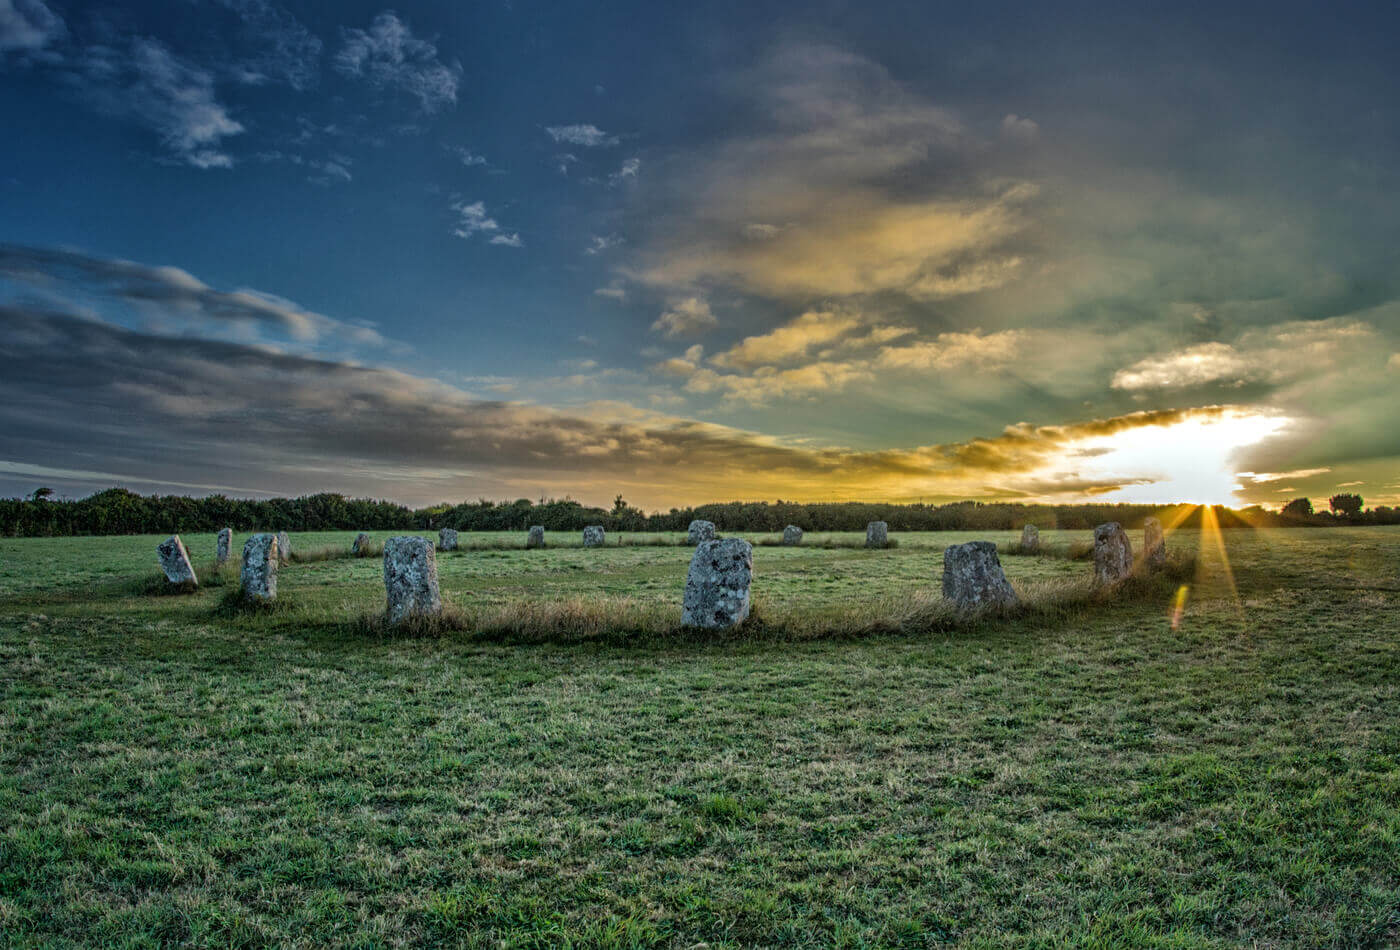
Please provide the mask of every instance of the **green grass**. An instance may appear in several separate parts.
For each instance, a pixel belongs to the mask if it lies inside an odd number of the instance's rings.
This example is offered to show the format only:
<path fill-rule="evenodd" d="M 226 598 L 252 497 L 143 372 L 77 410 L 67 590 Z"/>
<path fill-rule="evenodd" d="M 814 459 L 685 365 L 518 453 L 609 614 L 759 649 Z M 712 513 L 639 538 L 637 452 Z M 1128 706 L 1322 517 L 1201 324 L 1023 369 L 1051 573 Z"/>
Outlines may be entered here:
<path fill-rule="evenodd" d="M 928 946 L 1023 947 L 1392 946 L 1400 939 L 1400 529 L 1228 532 L 1234 595 L 1214 544 L 1182 531 L 1168 543 L 1198 558 L 1181 624 L 1169 620 L 1175 581 L 1145 581 L 1107 598 L 1075 594 L 1091 565 L 1065 557 L 1088 533 L 1043 532 L 1053 555 L 1004 557 L 1007 574 L 1034 606 L 1016 615 L 943 623 L 936 600 L 942 548 L 976 534 L 900 534 L 898 549 L 757 547 L 755 625 L 733 636 L 692 636 L 676 629 L 689 549 L 671 543 L 517 551 L 501 536 L 463 534 L 478 549 L 438 554 L 444 597 L 465 623 L 432 637 L 387 634 L 366 621 L 384 606 L 378 560 L 341 557 L 284 566 L 277 610 L 230 610 L 236 570 L 190 595 L 152 594 L 157 538 L 0 539 L 0 944 L 19 946 Z M 348 547 L 354 533 L 292 535 L 296 551 Z M 213 535 L 185 537 L 205 583 Z M 551 638 L 536 635 L 569 618 L 578 625 Z"/>

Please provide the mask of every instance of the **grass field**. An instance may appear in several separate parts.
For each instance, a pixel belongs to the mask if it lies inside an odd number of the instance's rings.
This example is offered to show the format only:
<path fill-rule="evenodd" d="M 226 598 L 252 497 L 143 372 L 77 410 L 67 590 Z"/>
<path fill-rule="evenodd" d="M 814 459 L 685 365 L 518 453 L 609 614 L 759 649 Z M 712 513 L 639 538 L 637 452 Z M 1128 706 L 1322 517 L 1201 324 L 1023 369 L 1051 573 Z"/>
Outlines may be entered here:
<path fill-rule="evenodd" d="M 1038 607 L 1016 616 L 949 623 L 936 604 L 941 548 L 974 535 L 898 535 L 898 548 L 755 548 L 755 624 L 736 635 L 692 635 L 676 630 L 689 548 L 664 544 L 440 553 L 442 591 L 468 628 L 438 637 L 389 636 L 365 620 L 384 608 L 379 560 L 336 558 L 284 566 L 278 610 L 253 614 L 227 610 L 228 580 L 183 597 L 156 594 L 155 537 L 0 540 L 0 943 L 11 946 L 934 946 L 1393 946 L 1400 942 L 1400 529 L 1227 531 L 1228 573 L 1214 538 L 1177 531 L 1168 543 L 1198 557 L 1179 623 L 1171 622 L 1177 582 L 1148 583 L 1107 599 L 1055 594 L 1081 590 L 1089 564 L 1063 557 L 1003 557 L 1008 576 Z M 353 533 L 292 536 L 297 552 L 348 548 Z M 203 580 L 215 545 L 211 535 L 185 537 Z M 1043 533 L 1060 552 L 1090 533 Z M 504 539 L 464 534 L 462 540 L 486 549 Z"/>

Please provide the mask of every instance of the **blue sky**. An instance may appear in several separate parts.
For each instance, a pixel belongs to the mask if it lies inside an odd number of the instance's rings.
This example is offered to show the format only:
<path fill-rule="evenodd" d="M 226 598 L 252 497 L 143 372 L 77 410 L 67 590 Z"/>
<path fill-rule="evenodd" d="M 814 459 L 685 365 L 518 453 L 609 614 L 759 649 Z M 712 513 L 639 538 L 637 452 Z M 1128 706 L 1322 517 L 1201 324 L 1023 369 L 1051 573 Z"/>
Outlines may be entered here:
<path fill-rule="evenodd" d="M 1396 11 L 1386 4 L 725 4 L 336 3 L 188 0 L 151 4 L 0 0 L 0 358 L 0 493 L 49 484 L 73 495 L 118 482 L 143 491 L 290 493 L 328 489 L 425 503 L 449 498 L 562 495 L 603 502 L 619 491 L 650 509 L 720 498 L 1088 499 L 1279 502 L 1354 489 L 1376 504 L 1400 501 L 1400 303 Z"/>

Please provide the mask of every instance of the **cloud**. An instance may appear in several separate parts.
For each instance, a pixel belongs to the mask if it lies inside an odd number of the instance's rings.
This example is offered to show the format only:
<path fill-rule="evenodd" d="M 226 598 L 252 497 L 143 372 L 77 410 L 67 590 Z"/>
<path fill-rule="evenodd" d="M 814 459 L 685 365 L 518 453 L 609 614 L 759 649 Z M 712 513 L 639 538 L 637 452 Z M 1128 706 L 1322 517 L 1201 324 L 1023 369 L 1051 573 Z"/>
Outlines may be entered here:
<path fill-rule="evenodd" d="M 1027 350 L 1031 339 L 1042 335 L 1030 331 L 1010 330 L 984 334 L 979 329 L 968 332 L 952 332 L 940 334 L 933 340 L 883 348 L 874 361 L 881 368 L 904 370 L 945 370 L 957 367 L 981 367 L 1002 366 L 1012 363 Z"/>
<path fill-rule="evenodd" d="M 722 367 L 737 369 L 787 362 L 804 356 L 811 350 L 834 342 L 862 325 L 862 319 L 855 314 L 832 312 L 810 311 L 767 333 L 748 337 L 728 350 L 713 356 L 711 362 Z"/>
<path fill-rule="evenodd" d="M 525 246 L 518 233 L 504 233 L 495 219 L 488 216 L 483 201 L 470 202 L 455 202 L 451 208 L 458 213 L 459 219 L 453 233 L 457 236 L 467 240 L 478 234 L 490 235 L 489 244 L 519 248 Z"/>
<path fill-rule="evenodd" d="M 455 103 L 462 70 L 460 64 L 446 65 L 439 59 L 436 45 L 414 36 L 408 25 L 392 12 L 386 11 L 376 16 L 368 30 L 342 29 L 342 46 L 334 61 L 336 70 L 347 76 L 365 79 L 378 88 L 396 89 L 417 99 L 423 113 L 430 114 Z"/>
<path fill-rule="evenodd" d="M 718 323 L 707 301 L 699 297 L 688 297 L 671 301 L 668 310 L 663 312 L 651 326 L 652 331 L 663 333 L 668 338 L 697 334 L 714 328 Z"/>
<path fill-rule="evenodd" d="M 104 304 L 116 301 L 131 306 L 147 318 L 147 326 L 177 333 L 189 332 L 192 327 L 220 327 L 238 331 L 258 331 L 303 344 L 327 342 L 379 347 L 387 343 L 373 328 L 342 322 L 305 308 L 292 301 L 251 289 L 215 290 L 179 267 L 146 265 L 126 260 L 96 257 L 76 251 L 0 244 L 0 280 L 14 281 L 50 293 L 87 296 Z"/>
<path fill-rule="evenodd" d="M 1005 116 L 1001 123 L 1002 134 L 1011 139 L 1027 142 L 1035 139 L 1040 131 L 1037 123 L 1029 118 L 1021 117 L 1013 113 Z"/>
<path fill-rule="evenodd" d="M 63 38 L 66 33 L 64 21 L 41 0 L 0 0 L 0 54 L 11 52 L 24 53 L 34 53 L 42 50 Z"/>
<path fill-rule="evenodd" d="M 598 288 L 593 291 L 594 295 L 620 301 L 626 299 L 626 290 L 621 286 L 616 283 L 607 286 Z"/>
<path fill-rule="evenodd" d="M 1148 475 L 1058 474 L 1054 462 L 1079 442 L 1106 434 L 1228 417 L 1229 407 L 1161 411 L 1054 426 L 1016 425 L 997 436 L 961 443 L 872 451 L 794 444 L 736 429 L 605 404 L 564 412 L 524 404 L 476 398 L 445 383 L 385 369 L 273 352 L 265 348 L 196 338 L 148 335 L 51 311 L 2 305 L 0 312 L 0 357 L 9 369 L 0 379 L 0 415 L 11 463 L 91 470 L 91 457 L 101 457 L 105 471 L 161 472 L 160 478 L 193 484 L 240 484 L 278 491 L 345 490 L 395 494 L 418 503 L 490 492 L 508 495 L 527 485 L 601 499 L 622 488 L 657 506 L 732 496 L 738 488 L 744 497 L 879 498 L 1046 495 L 1110 490 L 1113 484 L 1141 484 Z M 686 354 L 693 364 L 704 354 L 697 349 Z"/>
<path fill-rule="evenodd" d="M 623 161 L 618 171 L 609 175 L 608 182 L 610 187 L 616 187 L 630 180 L 635 180 L 638 176 L 642 161 L 638 158 L 630 158 Z"/>
<path fill-rule="evenodd" d="M 256 51 L 236 61 L 231 70 L 239 81 L 251 85 L 282 83 L 298 91 L 304 91 L 316 86 L 323 43 L 290 13 L 267 0 L 216 0 L 219 4 L 236 13 L 241 19 L 245 36 Z"/>
<path fill-rule="evenodd" d="M 1291 471 L 1267 473 L 1241 472 L 1237 473 L 1237 477 L 1258 484 L 1294 479 L 1305 479 L 1333 471 L 1330 467 L 1317 467 L 1319 468 L 1301 469 Z"/>
<path fill-rule="evenodd" d="M 623 238 L 617 235 L 600 236 L 596 235 L 590 236 L 589 246 L 585 248 L 584 253 L 588 255 L 598 255 L 625 243 Z"/>
<path fill-rule="evenodd" d="M 587 147 L 606 147 L 618 145 L 619 139 L 615 136 L 609 135 L 590 123 L 546 127 L 545 131 L 554 142 Z"/>

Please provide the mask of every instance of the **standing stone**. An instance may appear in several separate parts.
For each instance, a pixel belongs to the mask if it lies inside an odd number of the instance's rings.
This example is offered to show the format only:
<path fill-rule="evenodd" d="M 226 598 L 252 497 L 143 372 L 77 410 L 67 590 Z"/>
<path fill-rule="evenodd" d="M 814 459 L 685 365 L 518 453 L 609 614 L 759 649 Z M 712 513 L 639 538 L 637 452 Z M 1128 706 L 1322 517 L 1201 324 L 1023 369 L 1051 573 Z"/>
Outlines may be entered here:
<path fill-rule="evenodd" d="M 1132 572 L 1132 554 L 1130 542 L 1126 533 L 1118 522 L 1110 522 L 1096 527 L 1094 534 L 1094 574 L 1096 582 L 1100 584 L 1113 584 L 1128 578 Z"/>
<path fill-rule="evenodd" d="M 693 520 L 690 524 L 688 530 L 688 544 L 695 545 L 705 541 L 715 540 L 716 534 L 716 526 L 712 522 L 704 520 Z"/>
<path fill-rule="evenodd" d="M 352 552 L 356 554 L 360 553 L 370 540 L 370 536 L 366 533 L 361 532 L 357 535 L 352 544 Z"/>
<path fill-rule="evenodd" d="M 544 527 L 539 525 L 529 527 L 526 544 L 527 549 L 542 548 L 545 546 L 544 532 Z"/>
<path fill-rule="evenodd" d="M 1040 550 L 1040 539 L 1037 526 L 1031 524 L 1027 524 L 1023 526 L 1020 544 L 1020 552 L 1024 554 L 1038 554 Z"/>
<path fill-rule="evenodd" d="M 750 588 L 752 577 L 752 545 L 739 537 L 705 541 L 698 544 L 690 565 L 684 593 L 682 624 L 689 626 L 719 629 L 731 627 L 743 622 L 750 613 Z"/>
<path fill-rule="evenodd" d="M 869 523 L 867 527 L 866 548 L 885 548 L 888 543 L 888 524 L 883 521 L 875 521 Z"/>
<path fill-rule="evenodd" d="M 795 546 L 802 544 L 803 535 L 803 531 L 800 527 L 793 525 L 789 525 L 784 528 L 782 539 L 782 544 L 786 546 Z"/>
<path fill-rule="evenodd" d="M 279 556 L 277 535 L 269 533 L 260 533 L 252 536 L 246 541 L 243 550 L 240 580 L 244 599 L 254 603 L 271 603 L 276 599 Z"/>
<path fill-rule="evenodd" d="M 387 599 L 387 614 L 390 624 L 396 624 L 412 616 L 435 616 L 442 612 L 434 548 L 429 540 L 416 536 L 397 536 L 386 540 L 384 547 L 383 568 Z"/>
<path fill-rule="evenodd" d="M 587 548 L 604 546 L 605 536 L 604 527 L 597 525 L 587 526 L 583 529 L 583 546 Z"/>
<path fill-rule="evenodd" d="M 232 533 L 231 528 L 226 527 L 218 532 L 216 543 L 216 563 L 222 564 L 228 560 L 231 554 L 232 538 Z"/>
<path fill-rule="evenodd" d="M 158 545 L 157 550 L 161 568 L 168 581 L 173 584 L 186 584 L 197 586 L 197 578 L 184 544 L 178 535 L 173 535 Z"/>
<path fill-rule="evenodd" d="M 444 551 L 455 551 L 458 547 L 458 533 L 455 529 L 447 528 L 442 528 L 439 533 L 439 548 Z"/>
<path fill-rule="evenodd" d="M 292 546 L 288 534 L 284 531 L 277 532 L 278 552 L 279 562 L 284 563 L 290 560 L 292 553 Z"/>
<path fill-rule="evenodd" d="M 1165 566 L 1166 560 L 1165 542 L 1161 524 L 1158 519 L 1150 517 L 1144 521 L 1144 554 L 1147 564 L 1152 568 L 1161 568 Z"/>
<path fill-rule="evenodd" d="M 947 547 L 944 551 L 942 585 L 943 597 L 961 609 L 1012 606 L 1019 602 L 1017 596 L 1006 578 L 998 557 L 996 544 L 986 541 L 974 541 Z"/>

